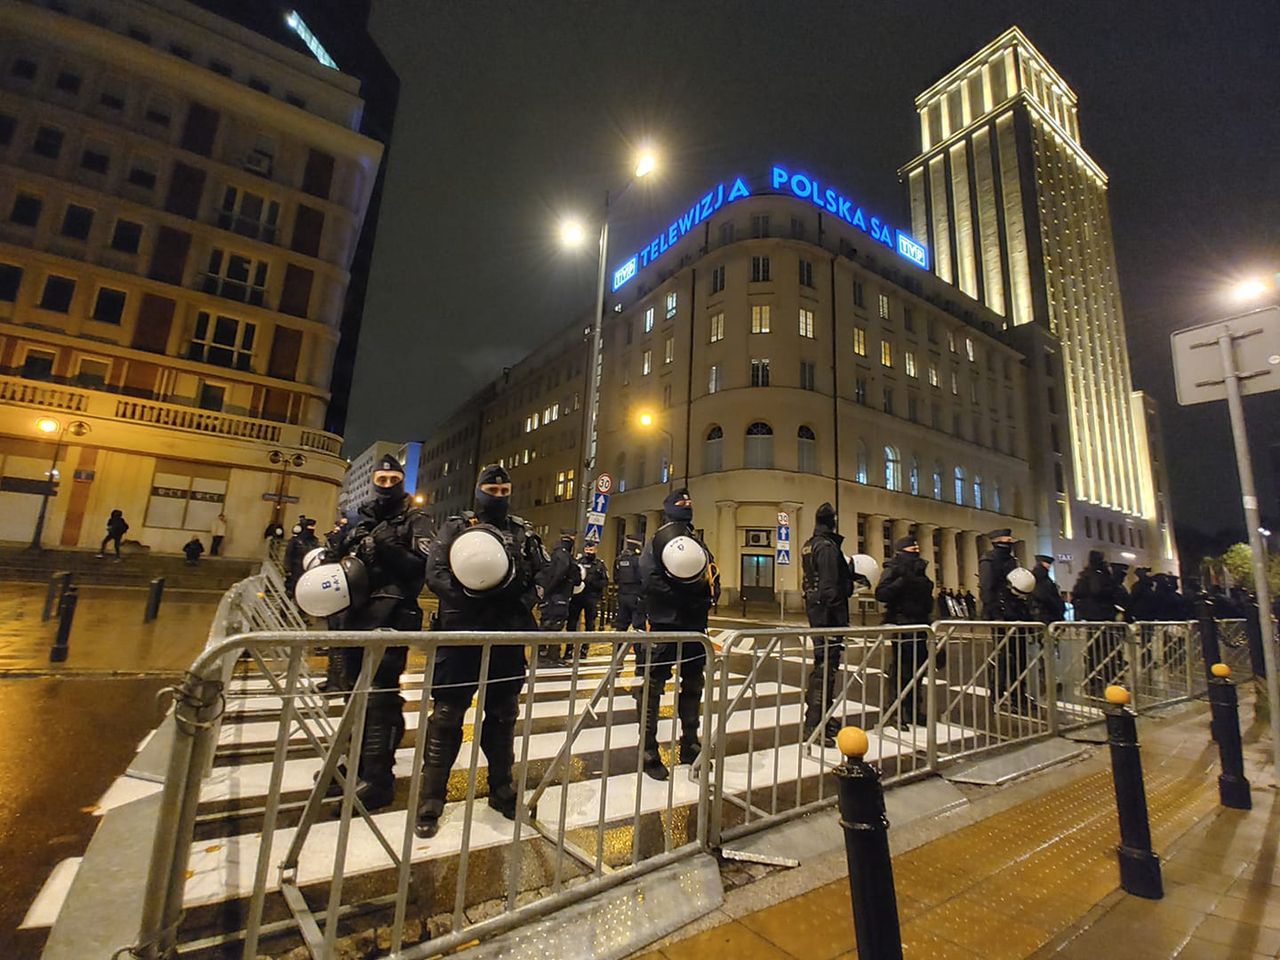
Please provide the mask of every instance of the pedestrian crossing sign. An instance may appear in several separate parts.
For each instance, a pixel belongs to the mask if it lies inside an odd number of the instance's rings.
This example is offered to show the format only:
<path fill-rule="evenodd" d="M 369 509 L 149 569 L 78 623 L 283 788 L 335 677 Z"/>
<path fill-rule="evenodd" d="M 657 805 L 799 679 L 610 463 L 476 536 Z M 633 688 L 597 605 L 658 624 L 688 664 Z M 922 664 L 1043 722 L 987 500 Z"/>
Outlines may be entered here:
<path fill-rule="evenodd" d="M 776 563 L 781 566 L 791 564 L 791 552 L 789 542 L 779 542 L 776 553 Z"/>
<path fill-rule="evenodd" d="M 585 542 L 592 543 L 598 543 L 602 538 L 602 524 L 590 523 L 586 527 L 584 538 Z"/>

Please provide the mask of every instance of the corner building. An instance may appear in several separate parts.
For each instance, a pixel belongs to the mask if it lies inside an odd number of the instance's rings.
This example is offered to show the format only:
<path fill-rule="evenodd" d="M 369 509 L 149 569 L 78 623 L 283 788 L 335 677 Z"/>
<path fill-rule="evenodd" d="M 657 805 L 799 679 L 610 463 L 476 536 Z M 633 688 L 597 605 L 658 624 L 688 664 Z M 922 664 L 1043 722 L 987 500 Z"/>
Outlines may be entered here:
<path fill-rule="evenodd" d="M 357 80 L 182 0 L 28 3 L 0 2 L 0 484 L 0 540 L 30 539 L 40 498 L 32 492 L 48 473 L 56 444 L 36 431 L 38 417 L 88 424 L 87 435 L 67 437 L 56 453 L 61 487 L 49 505 L 45 545 L 96 546 L 108 511 L 123 508 L 136 538 L 156 550 L 175 551 L 223 510 L 230 520 L 227 553 L 251 556 L 278 507 L 271 498 L 283 487 L 287 515 L 332 516 L 344 468 L 338 436 L 323 430 L 352 261 L 382 156 L 382 145 L 358 132 L 363 109 Z"/>
<path fill-rule="evenodd" d="M 933 272 L 998 315 L 1000 326 L 1016 331 L 1035 324 L 1057 341 L 1065 389 L 1059 398 L 1066 417 L 1058 450 L 1036 464 L 1040 482 L 1050 493 L 1035 511 L 1041 534 L 1037 548 L 1079 568 L 1092 547 L 1104 548 L 1112 558 L 1176 572 L 1167 478 L 1161 462 L 1152 456 L 1150 400 L 1132 388 L 1107 197 L 1108 177 L 1082 146 L 1076 94 L 1019 29 L 1014 26 L 917 97 L 922 152 L 899 172 L 908 185 L 914 235 L 931 247 Z"/>

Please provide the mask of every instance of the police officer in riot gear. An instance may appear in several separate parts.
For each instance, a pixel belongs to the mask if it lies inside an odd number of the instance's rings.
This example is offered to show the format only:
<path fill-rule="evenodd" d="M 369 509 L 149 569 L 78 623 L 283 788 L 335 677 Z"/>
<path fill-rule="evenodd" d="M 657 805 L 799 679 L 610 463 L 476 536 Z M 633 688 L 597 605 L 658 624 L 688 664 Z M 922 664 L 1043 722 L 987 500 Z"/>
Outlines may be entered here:
<path fill-rule="evenodd" d="M 633 629 L 641 631 L 645 629 L 645 616 L 641 597 L 642 577 L 640 569 L 640 551 L 642 544 L 641 538 L 627 535 L 623 550 L 615 560 L 613 578 L 618 594 L 614 623 L 615 630 L 622 631 Z"/>
<path fill-rule="evenodd" d="M 894 558 L 887 563 L 875 593 L 876 599 L 884 605 L 884 624 L 929 624 L 934 607 L 933 582 L 926 574 L 927 562 L 920 555 L 920 548 L 914 534 L 896 540 Z M 915 695 L 924 685 L 914 683 L 916 675 L 928 655 L 927 633 L 914 631 L 905 631 L 898 636 L 892 670 L 900 694 L 899 725 L 906 728 L 911 721 L 921 724 L 927 722 L 922 698 Z"/>
<path fill-rule="evenodd" d="M 536 601 L 535 580 L 547 561 L 541 542 L 528 522 L 508 512 L 512 481 L 504 467 L 492 463 L 480 471 L 475 491 L 475 511 L 447 518 L 430 550 L 426 571 L 427 585 L 439 599 L 438 629 L 448 631 L 538 631 L 532 611 Z M 449 775 L 463 741 L 463 718 L 479 688 L 482 648 L 477 646 L 443 646 L 438 649 L 432 681 L 432 712 L 427 724 L 421 800 L 417 812 L 415 832 L 423 840 L 436 835 L 445 804 Z M 495 645 L 490 651 L 480 745 L 488 761 L 488 805 L 508 819 L 514 819 L 518 800 L 513 782 L 515 724 L 527 665 L 524 645 Z M 451 550 L 459 536 L 481 524 L 500 538 L 509 563 L 509 574 L 493 589 L 478 593 L 464 587 L 451 565 Z"/>
<path fill-rule="evenodd" d="M 693 505 L 687 489 L 682 487 L 670 492 L 664 501 L 664 523 L 643 550 L 640 561 L 643 580 L 642 595 L 652 632 L 689 632 L 706 634 L 709 610 L 719 596 L 719 582 L 712 554 L 698 537 L 692 523 Z M 699 734 L 701 703 L 705 682 L 706 650 L 700 643 L 664 643 L 645 647 L 637 667 L 646 676 L 638 691 L 644 772 L 653 779 L 666 780 L 670 776 L 658 750 L 657 727 L 661 698 L 680 656 L 680 689 L 677 696 L 677 714 L 681 728 L 679 762 L 692 764 L 702 749 Z M 667 547 L 678 548 L 686 564 L 700 551 L 699 562 L 694 562 L 689 570 L 672 570 Z"/>
<path fill-rule="evenodd" d="M 854 590 L 853 574 L 842 552 L 843 537 L 836 532 L 837 516 L 831 503 L 824 503 L 817 509 L 814 535 L 801 547 L 802 583 L 808 620 L 811 627 L 843 627 L 849 625 L 849 600 Z M 814 665 L 806 682 L 803 730 L 806 738 L 813 732 L 832 701 L 839 678 L 843 652 L 843 636 L 814 636 Z M 826 746 L 835 746 L 835 736 L 841 725 L 840 718 L 832 717 L 825 726 L 822 741 Z"/>
<path fill-rule="evenodd" d="M 1031 571 L 1035 579 L 1035 587 L 1030 598 L 1031 615 L 1033 619 L 1045 624 L 1062 621 L 1065 611 L 1065 603 L 1056 583 L 1049 575 L 1055 559 L 1049 555 L 1037 555 Z"/>
<path fill-rule="evenodd" d="M 368 574 L 368 601 L 345 612 L 343 626 L 350 630 L 421 630 L 423 617 L 418 598 L 424 586 L 426 561 L 434 533 L 429 518 L 405 492 L 403 467 L 394 456 L 384 455 L 373 469 L 374 495 L 359 508 L 359 519 L 345 541 L 343 552 L 360 560 Z M 363 730 L 357 795 L 369 811 L 390 805 L 394 794 L 393 755 L 404 733 L 403 699 L 400 695 L 400 678 L 407 660 L 406 646 L 387 647 L 373 674 Z M 345 688 L 353 687 L 363 664 L 364 648 L 350 647 L 343 650 Z"/>
<path fill-rule="evenodd" d="M 609 581 L 607 569 L 598 557 L 596 543 L 587 543 L 576 562 L 580 572 L 582 589 L 572 594 L 569 607 L 568 630 L 575 633 L 581 618 L 584 632 L 595 632 L 597 628 L 597 613 L 599 605 Z M 571 660 L 573 653 L 571 644 L 565 647 L 565 658 Z M 580 644 L 580 656 L 586 656 L 588 645 Z"/>
<path fill-rule="evenodd" d="M 297 581 L 303 572 L 303 560 L 310 551 L 320 545 L 315 533 L 315 521 L 301 514 L 293 530 L 293 534 L 286 546 L 283 562 L 285 575 L 285 587 L 287 595 L 292 599 Z"/>
<path fill-rule="evenodd" d="M 574 557 L 574 531 L 562 528 L 560 540 L 552 550 L 549 561 L 538 574 L 537 588 L 540 599 L 541 629 L 547 632 L 561 632 L 566 629 L 573 590 L 581 581 L 581 574 Z M 541 661 L 554 663 L 559 660 L 559 644 L 539 646 L 539 655 Z"/>
<path fill-rule="evenodd" d="M 1014 539 L 1009 528 L 1001 528 L 990 532 L 991 549 L 981 558 L 979 565 L 979 590 L 982 607 L 982 619 L 992 621 L 1025 621 L 1031 619 L 1029 597 L 1014 590 L 1008 579 L 1010 573 L 1021 566 L 1013 551 Z M 1028 638 L 1018 630 L 1003 638 L 1003 649 L 996 651 L 992 686 L 998 697 L 1011 691 L 1010 700 L 1025 708 L 1031 706 L 1023 685 L 1013 690 L 1028 661 Z"/>

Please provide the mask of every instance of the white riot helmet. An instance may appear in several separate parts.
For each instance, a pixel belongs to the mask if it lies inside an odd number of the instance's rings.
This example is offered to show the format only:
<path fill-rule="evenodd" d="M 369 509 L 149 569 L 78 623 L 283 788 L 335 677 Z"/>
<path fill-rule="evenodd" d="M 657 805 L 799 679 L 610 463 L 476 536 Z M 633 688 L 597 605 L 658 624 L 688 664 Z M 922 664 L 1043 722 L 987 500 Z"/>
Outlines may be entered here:
<path fill-rule="evenodd" d="M 514 578 L 515 568 L 502 537 L 498 531 L 488 525 L 479 525 L 468 528 L 455 539 L 449 550 L 449 566 L 454 576 L 469 595 L 481 594 L 506 586 Z"/>
<path fill-rule="evenodd" d="M 337 563 L 324 563 L 314 566 L 302 574 L 295 587 L 294 594 L 298 606 L 307 614 L 318 617 L 328 617 L 363 603 L 367 597 L 368 590 L 367 573 L 362 563 L 354 557 L 348 557 Z"/>
<path fill-rule="evenodd" d="M 661 548 L 661 562 L 668 576 L 680 582 L 691 583 L 703 578 L 708 564 L 708 556 L 706 551 L 698 541 L 688 535 L 679 535 L 672 538 Z"/>
<path fill-rule="evenodd" d="M 1019 566 L 1008 573 L 1006 579 L 1012 590 L 1021 595 L 1030 595 L 1035 589 L 1035 577 L 1031 571 Z"/>
<path fill-rule="evenodd" d="M 582 563 L 577 564 L 579 572 L 579 582 L 574 586 L 572 591 L 574 595 L 581 594 L 585 589 L 586 581 L 588 572 L 587 567 Z"/>
<path fill-rule="evenodd" d="M 309 571 L 323 562 L 326 552 L 326 547 L 316 547 L 307 552 L 303 559 L 302 568 L 305 571 Z"/>
<path fill-rule="evenodd" d="M 856 554 L 848 558 L 852 572 L 856 575 L 866 578 L 870 585 L 870 589 L 874 590 L 877 585 L 881 575 L 881 567 L 878 561 L 870 555 L 862 554 Z"/>

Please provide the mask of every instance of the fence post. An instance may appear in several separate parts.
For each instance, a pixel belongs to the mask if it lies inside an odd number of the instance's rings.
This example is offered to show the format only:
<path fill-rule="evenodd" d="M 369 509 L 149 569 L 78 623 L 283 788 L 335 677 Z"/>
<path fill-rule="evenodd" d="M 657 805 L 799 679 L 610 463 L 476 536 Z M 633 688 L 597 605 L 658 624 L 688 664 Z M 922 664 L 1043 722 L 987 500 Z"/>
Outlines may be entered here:
<path fill-rule="evenodd" d="M 842 829 L 844 833 L 855 931 L 859 956 L 873 960 L 903 960 L 901 936 L 887 832 L 888 826 L 879 772 L 863 761 L 869 742 L 864 731 L 856 727 L 844 727 L 838 735 L 838 746 L 846 761 L 832 771 L 836 778 Z"/>
<path fill-rule="evenodd" d="M 1054 624 L 1047 624 L 1042 629 L 1042 661 L 1044 668 L 1046 707 L 1048 714 L 1048 730 L 1051 735 L 1055 736 L 1059 733 L 1060 721 L 1058 705 L 1059 701 L 1057 686 L 1057 670 L 1056 666 L 1057 646 Z"/>
<path fill-rule="evenodd" d="M 50 650 L 49 658 L 50 662 L 60 663 L 67 660 L 69 652 L 69 639 L 78 602 L 78 592 L 74 586 L 68 586 L 59 605 L 59 621 L 54 643 Z"/>
<path fill-rule="evenodd" d="M 157 618 L 165 585 L 165 578 L 155 578 L 150 581 L 149 591 L 144 616 L 144 623 L 151 623 Z"/>
<path fill-rule="evenodd" d="M 928 628 L 927 645 L 927 653 L 928 659 L 926 675 L 927 686 L 925 699 L 927 720 L 926 741 L 926 762 L 929 770 L 936 771 L 938 767 L 938 726 L 939 722 L 937 700 L 937 658 L 939 654 L 939 642 L 932 625 Z"/>
<path fill-rule="evenodd" d="M 1141 648 L 1140 631 L 1138 625 L 1134 623 L 1126 624 L 1124 646 L 1128 669 L 1129 689 L 1132 693 L 1131 704 L 1132 709 L 1135 714 L 1140 713 L 1140 696 L 1139 692 L 1141 671 Z"/>
<path fill-rule="evenodd" d="M 1129 893 L 1151 899 L 1163 899 L 1163 889 L 1159 857 L 1152 851 L 1148 812 L 1136 728 L 1136 715 L 1128 708 L 1129 692 L 1116 684 L 1106 688 L 1105 695 L 1110 707 L 1105 711 L 1121 840 L 1117 851 L 1122 887 Z"/>
<path fill-rule="evenodd" d="M 59 610 L 62 598 L 71 584 L 72 575 L 69 570 L 52 573 L 47 591 L 41 618 L 42 622 L 48 622 L 53 616 L 55 611 Z"/>
<path fill-rule="evenodd" d="M 1245 776 L 1238 712 L 1238 696 L 1234 685 L 1230 680 L 1231 670 L 1225 663 L 1216 663 L 1211 668 L 1212 677 L 1207 686 L 1222 770 L 1219 780 L 1220 803 L 1228 807 L 1247 810 L 1252 808 L 1250 786 Z"/>

